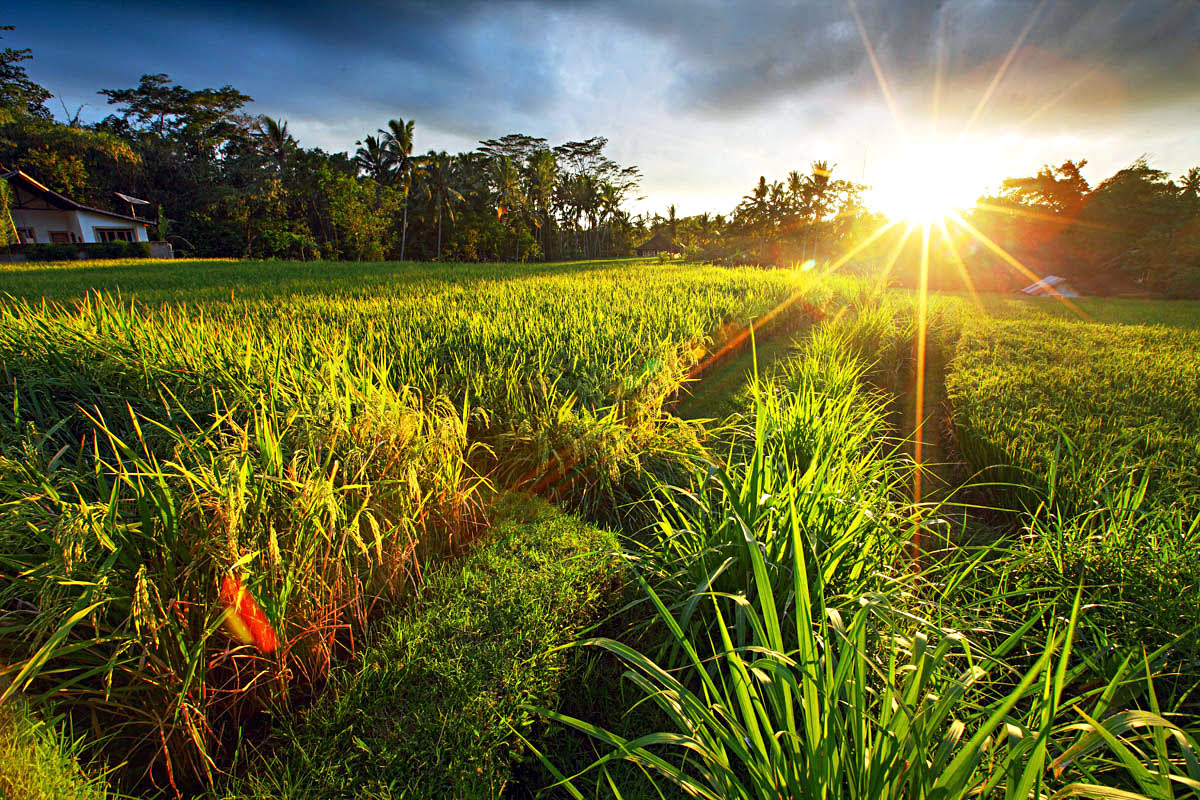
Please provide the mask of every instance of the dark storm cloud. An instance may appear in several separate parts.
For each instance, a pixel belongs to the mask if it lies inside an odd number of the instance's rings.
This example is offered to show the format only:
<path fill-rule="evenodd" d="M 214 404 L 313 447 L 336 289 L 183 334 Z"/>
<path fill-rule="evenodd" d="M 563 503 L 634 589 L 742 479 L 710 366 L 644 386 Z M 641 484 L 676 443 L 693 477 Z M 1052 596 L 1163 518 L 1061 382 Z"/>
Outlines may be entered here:
<path fill-rule="evenodd" d="M 1135 109 L 1200 97 L 1200 5 L 1196 0 L 1066 0 L 1039 2 L 1032 0 L 860 0 L 857 7 L 866 33 L 878 55 L 885 76 L 897 94 L 911 98 L 931 93 L 939 63 L 946 93 L 980 97 L 1018 39 L 1022 44 L 999 86 L 1011 96 L 1055 96 L 1079 79 L 1078 91 L 1066 93 L 1058 105 L 1060 112 L 1087 112 L 1100 94 L 1120 90 Z M 597 13 L 613 14 L 669 43 L 678 60 L 678 71 L 669 79 L 679 106 L 697 105 L 724 114 L 753 108 L 830 85 L 875 82 L 849 2 L 755 3 L 698 2 L 679 5 L 597 7 Z"/>
<path fill-rule="evenodd" d="M 734 118 L 821 92 L 826 102 L 861 103 L 879 98 L 849 2 L 724 2 L 717 0 L 663 2 L 560 0 L 338 3 L 134 2 L 53 4 L 53 13 L 28 3 L 6 15 L 18 28 L 5 42 L 36 48 L 32 76 L 76 99 L 86 89 L 132 85 L 141 73 L 164 71 L 189 85 L 234 84 L 274 112 L 316 119 L 351 116 L 415 115 L 445 131 L 471 138 L 517 128 L 547 126 L 570 110 L 561 107 L 572 70 L 573 31 L 604 31 L 616 52 L 629 36 L 640 36 L 654 52 L 640 78 L 662 110 Z M 1033 23 L 1006 77 L 995 89 L 987 111 L 997 119 L 1027 118 L 1060 95 L 1051 112 L 1058 117 L 1087 118 L 1113 108 L 1125 114 L 1200 98 L 1200 3 L 1195 0 L 1046 0 L 859 0 L 862 23 L 900 100 L 911 106 L 930 103 L 935 67 L 942 65 L 945 104 L 964 116 L 973 108 L 1031 18 Z M 637 71 L 639 64 L 611 64 Z M 591 98 L 604 109 L 606 97 Z"/>
<path fill-rule="evenodd" d="M 554 102 L 556 81 L 522 16 L 515 14 L 498 27 L 480 28 L 494 5 L 479 2 L 353 5 L 320 3 L 171 3 L 134 1 L 104 7 L 94 3 L 58 3 L 53 19 L 28 7 L 8 16 L 17 26 L 5 44 L 35 47 L 31 75 L 56 91 L 69 90 L 75 100 L 82 90 L 134 85 L 142 72 L 165 72 L 189 86 L 233 84 L 269 108 L 319 118 L 417 113 L 446 130 L 474 134 L 478 120 L 501 115 L 510 119 L 542 113 Z M 71 28 L 62 28 L 55 19 L 71 18 Z M 87 100 L 102 107 L 103 98 Z"/>

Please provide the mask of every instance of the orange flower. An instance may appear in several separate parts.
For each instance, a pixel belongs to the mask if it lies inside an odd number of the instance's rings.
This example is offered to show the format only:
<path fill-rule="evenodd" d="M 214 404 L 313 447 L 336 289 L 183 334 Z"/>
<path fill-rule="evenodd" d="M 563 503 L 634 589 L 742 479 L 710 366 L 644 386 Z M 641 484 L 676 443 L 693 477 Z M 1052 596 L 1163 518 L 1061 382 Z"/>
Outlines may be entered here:
<path fill-rule="evenodd" d="M 277 648 L 277 638 L 274 630 L 261 608 L 248 590 L 237 577 L 227 574 L 222 581 L 220 600 L 227 611 L 224 622 L 231 635 L 244 645 L 256 645 L 263 653 L 271 653 Z"/>

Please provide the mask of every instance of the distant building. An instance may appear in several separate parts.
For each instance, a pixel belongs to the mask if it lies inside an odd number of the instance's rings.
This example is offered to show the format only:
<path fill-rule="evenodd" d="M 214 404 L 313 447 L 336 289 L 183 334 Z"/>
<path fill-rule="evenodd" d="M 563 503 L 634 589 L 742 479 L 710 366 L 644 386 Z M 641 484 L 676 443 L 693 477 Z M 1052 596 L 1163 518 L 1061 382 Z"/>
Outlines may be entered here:
<path fill-rule="evenodd" d="M 1034 296 L 1079 297 L 1080 293 L 1070 282 L 1059 276 L 1050 275 L 1021 289 L 1020 292 L 1027 295 Z"/>
<path fill-rule="evenodd" d="M 649 240 L 636 248 L 635 247 L 636 256 L 654 256 L 663 255 L 674 257 L 682 254 L 682 248 L 665 233 L 660 231 Z"/>
<path fill-rule="evenodd" d="M 132 216 L 86 206 L 49 189 L 19 169 L 0 173 L 0 178 L 6 180 L 11 190 L 9 210 L 12 224 L 20 242 L 28 244 L 73 244 L 104 243 L 117 241 L 136 242 L 150 242 L 147 229 L 154 222 Z M 146 203 L 122 196 L 132 211 L 134 202 Z M 10 221 L 0 219 L 0 225 Z"/>

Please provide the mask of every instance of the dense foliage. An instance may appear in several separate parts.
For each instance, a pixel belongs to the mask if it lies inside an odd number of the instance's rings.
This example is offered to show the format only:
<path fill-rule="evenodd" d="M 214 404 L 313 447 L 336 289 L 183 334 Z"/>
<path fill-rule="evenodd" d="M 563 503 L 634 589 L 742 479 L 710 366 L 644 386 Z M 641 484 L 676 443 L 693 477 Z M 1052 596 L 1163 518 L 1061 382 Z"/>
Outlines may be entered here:
<path fill-rule="evenodd" d="M 1006 179 L 995 196 L 981 197 L 976 206 L 924 225 L 878 222 L 849 243 L 844 252 L 854 254 L 845 268 L 884 282 L 916 289 L 922 286 L 948 291 L 1012 292 L 1051 274 L 1066 278 L 1079 294 L 1107 296 L 1120 294 L 1200 298 L 1200 166 L 1174 178 L 1141 158 L 1091 188 L 1080 172 L 1085 160 L 1044 167 L 1035 176 Z"/>
<path fill-rule="evenodd" d="M 1033 177 L 1006 179 L 997 197 L 982 198 L 973 220 L 994 241 L 1039 274 L 1056 273 L 1076 279 L 1082 286 L 1107 295 L 1105 288 L 1135 285 L 1172 296 L 1200 297 L 1200 167 L 1194 167 L 1174 179 L 1166 172 L 1151 167 L 1143 156 L 1093 187 L 1078 172 L 1087 161 L 1067 161 L 1056 167 L 1046 166 Z"/>

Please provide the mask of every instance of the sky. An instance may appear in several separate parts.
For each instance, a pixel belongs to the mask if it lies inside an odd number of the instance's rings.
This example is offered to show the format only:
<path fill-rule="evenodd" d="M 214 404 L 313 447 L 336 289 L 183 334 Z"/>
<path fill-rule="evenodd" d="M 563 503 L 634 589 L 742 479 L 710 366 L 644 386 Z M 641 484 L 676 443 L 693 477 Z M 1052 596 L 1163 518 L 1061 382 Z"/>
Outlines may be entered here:
<path fill-rule="evenodd" d="M 52 106 L 93 122 L 110 112 L 98 89 L 134 87 L 142 74 L 164 72 L 188 88 L 230 85 L 255 98 L 248 111 L 285 119 L 301 144 L 341 152 L 394 117 L 416 120 L 416 149 L 473 150 L 479 140 L 516 132 L 545 137 L 553 144 L 603 134 L 610 158 L 643 170 L 635 210 L 728 213 L 762 175 L 776 181 L 818 159 L 835 163 L 834 175 L 872 185 L 867 199 L 885 207 L 903 203 L 907 184 L 930 181 L 963 205 L 1007 176 L 1033 174 L 1042 165 L 1086 157 L 1085 176 L 1095 183 L 1141 156 L 1174 175 L 1200 163 L 1200 0 L 807 0 L 747 2 L 724 0 L 461 0 L 351 3 L 134 0 L 110 3 L 21 2 L 0 15 L 0 24 L 15 25 L 2 44 L 34 49 L 29 75 L 59 96 Z"/>

